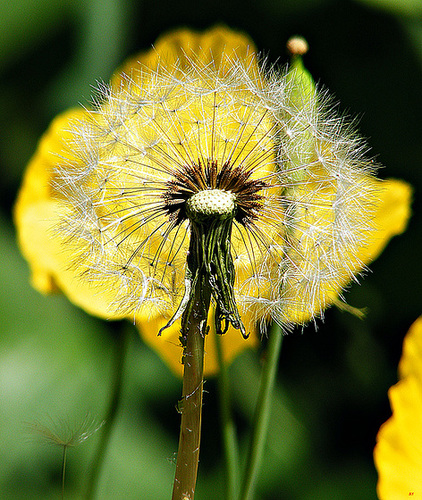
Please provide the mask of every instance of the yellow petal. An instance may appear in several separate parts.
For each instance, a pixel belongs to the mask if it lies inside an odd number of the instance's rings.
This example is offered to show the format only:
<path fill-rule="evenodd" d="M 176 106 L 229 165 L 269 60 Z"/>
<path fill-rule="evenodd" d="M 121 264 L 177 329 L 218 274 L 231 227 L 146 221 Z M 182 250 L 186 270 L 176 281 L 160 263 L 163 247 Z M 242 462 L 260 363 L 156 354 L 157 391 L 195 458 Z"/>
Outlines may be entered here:
<path fill-rule="evenodd" d="M 399 373 L 401 378 L 404 378 L 410 375 L 416 376 L 422 385 L 422 316 L 413 323 L 406 336 L 403 345 L 403 351 L 399 366 Z"/>
<path fill-rule="evenodd" d="M 377 488 L 378 495 L 380 500 L 394 500 L 411 496 L 417 498 L 422 495 L 422 380 L 421 376 L 422 368 L 422 316 L 412 326 L 405 338 L 402 358 L 400 362 L 400 373 L 404 378 L 388 390 L 392 413 L 392 417 L 380 427 L 374 452 L 374 458 L 379 477 Z"/>
<path fill-rule="evenodd" d="M 393 416 L 381 427 L 377 437 L 377 444 L 374 451 L 374 458 L 379 476 L 377 491 L 380 500 L 396 500 L 402 498 L 407 498 L 412 492 L 416 499 L 422 492 L 422 390 L 420 382 L 416 378 L 411 376 L 401 381 L 390 389 L 389 395 L 393 412 Z"/>
<path fill-rule="evenodd" d="M 58 160 L 58 156 L 64 147 L 66 136 L 65 130 L 73 118 L 79 119 L 84 113 L 79 110 L 71 110 L 55 118 L 47 131 L 40 140 L 37 150 L 30 162 L 25 173 L 22 184 L 14 209 L 14 217 L 20 249 L 30 264 L 32 273 L 32 282 L 36 289 L 43 293 L 50 293 L 56 289 L 54 275 L 50 272 L 51 246 L 54 242 L 54 238 L 47 238 L 47 232 L 45 228 L 41 229 L 39 225 L 45 225 L 53 219 L 55 203 L 51 199 L 52 192 L 50 184 L 53 169 Z M 48 203 L 52 203 L 50 211 Z"/>
<path fill-rule="evenodd" d="M 116 87 L 127 83 L 123 75 L 129 75 L 135 79 L 134 71 L 139 71 L 140 65 L 153 71 L 160 71 L 160 68 L 170 69 L 175 65 L 182 70 L 190 67 L 193 61 L 200 59 L 201 67 L 210 64 L 223 70 L 234 58 L 248 62 L 251 66 L 250 71 L 256 71 L 256 61 L 254 57 L 256 50 L 252 40 L 246 35 L 240 32 L 236 32 L 224 26 L 216 26 L 204 32 L 197 32 L 186 29 L 180 29 L 160 36 L 151 50 L 139 54 L 127 60 L 112 79 L 112 84 Z"/>
<path fill-rule="evenodd" d="M 344 258 L 336 264 L 337 280 L 329 279 L 322 284 L 317 294 L 313 289 L 309 291 L 304 287 L 302 291 L 299 286 L 291 286 L 291 292 L 303 297 L 302 305 L 295 305 L 290 308 L 288 312 L 289 319 L 294 323 L 305 323 L 335 302 L 341 292 L 351 281 L 351 276 L 356 274 L 378 257 L 393 236 L 401 234 L 406 228 L 411 212 L 411 205 L 412 187 L 407 183 L 400 180 L 390 179 L 383 181 L 368 178 L 363 181 L 373 183 L 373 196 L 375 208 L 371 231 L 367 233 L 367 237 L 364 245 L 353 247 L 349 253 L 348 258 Z M 318 256 L 319 251 L 326 251 L 316 248 L 306 248 L 309 259 L 301 259 L 299 264 L 304 276 L 308 272 L 313 270 L 314 261 Z M 331 211 L 327 209 L 327 215 L 323 213 L 324 207 L 311 213 L 320 227 L 325 220 L 328 224 Z M 309 245 L 315 245 L 314 241 L 310 238 Z M 328 201 L 330 192 L 326 192 Z M 323 193 L 319 192 L 320 200 Z M 291 303 L 295 304 L 294 296 Z"/>
<path fill-rule="evenodd" d="M 391 238 L 404 232 L 411 214 L 411 205 L 412 189 L 409 184 L 401 180 L 392 179 L 388 179 L 383 182 L 377 181 L 379 192 L 379 200 L 377 203 L 374 222 L 374 232 L 370 236 L 368 244 L 366 247 L 360 249 L 360 259 L 363 263 L 368 264 L 379 256 Z"/>
<path fill-rule="evenodd" d="M 55 175 L 54 169 L 60 162 L 60 155 L 67 150 L 66 142 L 71 137 L 69 133 L 72 124 L 86 117 L 86 112 L 82 110 L 70 110 L 57 117 L 42 138 L 36 151 L 27 168 L 14 210 L 14 216 L 20 249 L 30 265 L 32 285 L 40 292 L 45 294 L 60 290 L 75 304 L 89 313 L 103 318 L 116 319 L 124 316 L 110 309 L 115 294 L 107 287 L 99 288 L 88 281 L 81 280 L 74 269 L 69 269 L 69 257 L 64 250 L 65 246 L 56 227 L 63 215 L 64 208 L 57 196 L 53 197 L 52 181 Z M 69 153 L 66 158 L 71 158 Z"/>

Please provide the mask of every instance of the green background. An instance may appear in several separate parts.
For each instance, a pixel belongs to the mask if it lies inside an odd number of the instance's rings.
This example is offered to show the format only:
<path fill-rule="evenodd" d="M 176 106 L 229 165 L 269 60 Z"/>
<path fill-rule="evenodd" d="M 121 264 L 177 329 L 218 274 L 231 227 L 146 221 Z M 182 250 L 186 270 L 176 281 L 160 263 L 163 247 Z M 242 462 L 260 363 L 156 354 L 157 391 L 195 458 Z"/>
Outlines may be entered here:
<path fill-rule="evenodd" d="M 265 0 L 177 1 L 93 0 L 89 1 L 15 0 L 0 2 L 0 286 L 0 498 L 7 500 L 60 498 L 60 448 L 48 445 L 28 430 L 28 424 L 67 421 L 72 427 L 88 413 L 101 422 L 111 381 L 113 355 L 121 330 L 133 329 L 126 367 L 123 397 L 101 480 L 98 499 L 170 499 L 179 420 L 175 407 L 182 387 L 153 351 L 148 350 L 130 324 L 102 322 L 83 313 L 61 296 L 43 297 L 30 288 L 28 269 L 16 246 L 11 211 L 25 166 L 36 147 L 37 141 L 56 113 L 79 103 L 88 104 L 94 82 L 108 79 L 114 68 L 128 56 L 151 45 L 162 32 L 182 26 L 203 30 L 219 22 L 248 33 L 271 61 L 286 62 L 285 41 L 293 34 L 305 35 L 311 48 L 304 61 L 318 83 L 328 88 L 340 102 L 340 109 L 360 117 L 360 130 L 369 141 L 376 159 L 385 166 L 378 175 L 405 179 L 414 186 L 413 216 L 407 232 L 392 241 L 360 286 L 353 285 L 346 297 L 353 306 L 370 308 L 364 322 L 333 309 L 326 312 L 326 323 L 296 331 L 285 338 L 280 362 L 279 379 L 257 498 L 264 500 L 365 500 L 376 499 L 376 474 L 371 457 L 377 430 L 390 415 L 387 390 L 397 379 L 396 371 L 405 332 L 421 312 L 422 243 L 420 194 L 422 183 L 421 167 L 422 65 L 422 2 L 399 0 L 336 1 L 332 0 Z M 222 498 L 224 482 L 215 380 L 208 380 L 206 386 L 198 500 Z M 233 401 L 243 457 L 258 382 L 260 363 L 259 353 L 246 352 L 230 367 Z M 65 498 L 79 499 L 99 433 L 69 452 Z"/>

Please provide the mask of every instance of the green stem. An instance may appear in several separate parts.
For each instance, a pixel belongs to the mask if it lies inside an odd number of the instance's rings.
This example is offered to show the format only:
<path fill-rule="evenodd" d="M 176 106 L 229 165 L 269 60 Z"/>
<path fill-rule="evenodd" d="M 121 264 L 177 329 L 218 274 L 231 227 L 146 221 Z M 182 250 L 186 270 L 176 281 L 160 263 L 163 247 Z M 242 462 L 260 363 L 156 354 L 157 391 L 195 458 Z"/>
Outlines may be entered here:
<path fill-rule="evenodd" d="M 219 369 L 218 382 L 219 388 L 220 410 L 223 442 L 226 466 L 226 496 L 227 500 L 233 500 L 237 497 L 238 489 L 238 476 L 239 466 L 237 440 L 235 426 L 233 421 L 230 403 L 230 395 L 227 365 L 224 360 L 221 336 L 215 333 L 215 340 Z"/>
<path fill-rule="evenodd" d="M 97 487 L 101 469 L 103 464 L 106 452 L 115 422 L 122 394 L 124 364 L 128 348 L 130 336 L 130 330 L 127 325 L 123 325 L 121 329 L 118 333 L 118 338 L 116 344 L 114 359 L 114 368 L 113 379 L 110 394 L 110 398 L 101 434 L 99 443 L 92 463 L 85 496 L 86 500 L 93 500 Z"/>
<path fill-rule="evenodd" d="M 184 349 L 183 360 L 184 366 L 182 399 L 181 404 L 181 421 L 175 478 L 174 482 L 172 500 L 193 500 L 195 491 L 199 459 L 202 413 L 203 378 L 204 342 L 206 319 L 200 313 L 203 309 L 203 304 L 196 304 L 199 306 L 191 308 L 187 322 L 187 331 L 183 332 L 184 342 Z"/>
<path fill-rule="evenodd" d="M 262 459 L 267 433 L 271 407 L 271 397 L 275 382 L 283 335 L 279 326 L 274 323 L 270 330 L 269 339 L 267 347 L 267 355 L 264 367 L 262 372 L 257 402 L 255 412 L 254 423 L 247 460 L 241 496 L 239 500 L 252 500 L 255 487 Z"/>
<path fill-rule="evenodd" d="M 180 340 L 183 347 L 183 362 L 184 366 L 182 399 L 180 407 L 181 413 L 181 425 L 172 500 L 193 500 L 195 492 L 198 468 L 201 432 L 203 384 L 204 350 L 204 340 L 208 331 L 207 322 L 211 298 L 211 291 L 208 271 L 204 257 L 207 251 L 207 238 L 210 232 L 205 230 L 205 226 L 192 223 L 190 244 L 187 260 L 187 278 L 191 284 L 188 290 L 189 299 L 182 315 Z"/>
<path fill-rule="evenodd" d="M 246 336 L 245 330 L 236 307 L 233 288 L 234 278 L 234 267 L 230 250 L 230 239 L 234 213 L 208 212 L 208 205 L 201 205 L 193 195 L 189 200 L 188 212 L 191 230 L 185 282 L 189 284 L 185 289 L 185 295 L 175 316 L 170 321 L 170 325 L 179 314 L 179 308 L 183 309 L 180 340 L 184 348 L 183 359 L 184 366 L 183 383 L 183 397 L 181 407 L 181 425 L 172 500 L 193 500 L 194 496 L 197 476 L 200 442 L 202 410 L 203 374 L 204 352 L 204 337 L 208 333 L 207 320 L 212 295 L 216 304 L 215 319 L 216 331 L 223 334 L 227 331 L 229 324 L 238 329 Z"/>

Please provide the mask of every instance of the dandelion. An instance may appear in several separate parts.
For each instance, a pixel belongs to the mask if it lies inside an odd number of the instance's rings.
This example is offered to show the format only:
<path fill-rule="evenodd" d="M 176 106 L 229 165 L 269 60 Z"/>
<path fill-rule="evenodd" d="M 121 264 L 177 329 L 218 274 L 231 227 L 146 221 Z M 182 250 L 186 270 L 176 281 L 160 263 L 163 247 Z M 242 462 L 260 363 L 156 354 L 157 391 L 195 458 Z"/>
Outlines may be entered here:
<path fill-rule="evenodd" d="M 319 316 L 329 301 L 329 297 L 353 278 L 356 270 L 363 267 L 356 250 L 366 245 L 374 213 L 375 183 L 371 176 L 373 163 L 362 158 L 362 141 L 343 128 L 342 121 L 323 115 L 324 102 L 315 94 L 305 96 L 299 106 L 296 101 L 297 81 L 275 71 L 263 73 L 252 58 L 248 65 L 235 59 L 228 65 L 204 64 L 202 58 L 189 55 L 187 69 L 180 62 L 171 67 L 133 69 L 130 75 L 123 75 L 119 85 L 101 88 L 96 109 L 74 126 L 70 147 L 74 157 L 61 163 L 56 186 L 69 208 L 63 229 L 68 232 L 69 248 L 92 281 L 106 282 L 117 293 L 110 307 L 134 315 L 167 316 L 178 308 L 189 288 L 189 279 L 185 282 L 187 257 L 194 229 L 216 239 L 216 255 L 208 255 L 208 241 L 200 252 L 215 306 L 218 332 L 227 331 L 229 325 L 247 335 L 236 308 L 250 311 L 253 323 L 271 318 L 286 326 Z M 211 227 L 214 221 L 228 220 L 217 236 Z M 233 261 L 220 264 L 226 258 Z"/>
<path fill-rule="evenodd" d="M 45 443 L 62 448 L 62 461 L 61 484 L 61 497 L 64 498 L 67 455 L 68 449 L 78 446 L 88 439 L 103 426 L 104 422 L 98 423 L 88 414 L 79 423 L 71 423 L 65 419 L 61 419 L 56 421 L 52 419 L 48 426 L 38 421 L 28 424 L 28 428 L 31 432 L 35 433 L 43 439 Z"/>

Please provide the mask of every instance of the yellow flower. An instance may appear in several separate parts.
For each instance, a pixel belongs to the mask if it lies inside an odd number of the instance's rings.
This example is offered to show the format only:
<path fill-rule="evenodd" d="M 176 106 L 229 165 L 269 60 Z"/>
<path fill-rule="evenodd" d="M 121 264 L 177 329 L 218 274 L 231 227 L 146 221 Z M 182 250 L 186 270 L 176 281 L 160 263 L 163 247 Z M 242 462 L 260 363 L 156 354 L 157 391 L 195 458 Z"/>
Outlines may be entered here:
<path fill-rule="evenodd" d="M 379 476 L 377 491 L 380 500 L 398 500 L 412 497 L 416 499 L 422 497 L 422 316 L 411 327 L 404 340 L 402 357 L 399 366 L 400 381 L 389 390 L 389 397 L 393 416 L 382 425 L 377 437 L 377 444 L 374 451 L 374 457 Z"/>
<path fill-rule="evenodd" d="M 377 257 L 391 237 L 403 231 L 409 218 L 410 186 L 400 181 L 378 181 L 372 174 L 372 163 L 362 156 L 363 143 L 328 110 L 324 99 L 300 67 L 287 73 L 260 67 L 250 39 L 220 26 L 201 34 L 181 29 L 158 40 L 155 48 L 128 61 L 113 77 L 110 86 L 102 86 L 93 110 L 72 110 L 58 117 L 44 136 L 28 168 L 16 206 L 15 217 L 21 249 L 31 265 L 34 287 L 47 294 L 58 288 L 84 310 L 104 318 L 133 318 L 146 341 L 151 344 L 175 371 L 180 372 L 179 319 L 157 336 L 183 301 L 190 228 L 197 193 L 207 192 L 206 209 L 214 209 L 227 194 L 233 203 L 233 225 L 229 243 L 235 271 L 234 298 L 247 334 L 255 331 L 255 325 L 273 319 L 287 328 L 316 318 L 337 299 L 342 289 L 372 260 Z M 229 326 L 223 338 L 223 351 L 228 359 L 258 341 L 254 334 L 247 341 L 236 331 L 235 310 L 221 310 L 217 290 L 213 303 Z M 212 334 L 206 338 L 205 374 L 217 371 Z M 215 278 L 218 291 L 225 285 L 221 279 Z"/>

